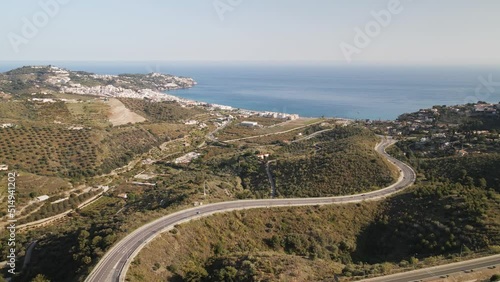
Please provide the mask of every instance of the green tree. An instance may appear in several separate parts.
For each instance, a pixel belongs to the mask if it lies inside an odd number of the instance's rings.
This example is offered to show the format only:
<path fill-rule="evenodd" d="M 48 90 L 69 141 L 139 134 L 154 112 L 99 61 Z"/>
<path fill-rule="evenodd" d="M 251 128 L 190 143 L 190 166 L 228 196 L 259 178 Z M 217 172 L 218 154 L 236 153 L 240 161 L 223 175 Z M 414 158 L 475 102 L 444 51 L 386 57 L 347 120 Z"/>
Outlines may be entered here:
<path fill-rule="evenodd" d="M 100 245 L 102 241 L 102 237 L 100 236 L 95 236 L 92 240 L 91 244 L 92 248 L 96 248 L 96 247 L 100 246 Z"/>
<path fill-rule="evenodd" d="M 412 256 L 409 261 L 411 265 L 415 266 L 416 265 L 417 265 L 419 261 L 418 258 Z"/>
<path fill-rule="evenodd" d="M 277 249 L 281 247 L 282 246 L 282 242 L 281 238 L 277 235 L 273 235 L 269 240 L 269 246 L 273 248 L 273 249 Z"/>
<path fill-rule="evenodd" d="M 190 270 L 186 273 L 185 277 L 185 281 L 192 282 L 197 282 L 202 281 L 206 276 L 207 278 L 208 274 L 206 270 L 204 268 L 198 267 L 198 268 Z"/>
<path fill-rule="evenodd" d="M 215 276 L 217 282 L 218 281 L 233 282 L 238 281 L 237 276 L 238 278 L 238 271 L 235 267 L 231 266 L 227 266 L 217 272 Z"/>
<path fill-rule="evenodd" d="M 87 256 L 85 256 L 82 258 L 82 262 L 85 264 L 87 264 L 87 265 L 91 263 L 92 261 L 91 257 Z"/>
<path fill-rule="evenodd" d="M 50 282 L 50 281 L 47 277 L 42 274 L 39 274 L 35 276 L 36 277 L 31 280 L 33 282 Z"/>
<path fill-rule="evenodd" d="M 484 188 L 482 189 L 487 188 L 488 185 L 486 179 L 484 178 L 480 178 L 479 181 L 479 187 Z"/>
<path fill-rule="evenodd" d="M 221 255 L 225 253 L 225 250 L 223 245 L 222 242 L 218 242 L 212 246 L 213 252 L 215 256 L 217 256 Z"/>

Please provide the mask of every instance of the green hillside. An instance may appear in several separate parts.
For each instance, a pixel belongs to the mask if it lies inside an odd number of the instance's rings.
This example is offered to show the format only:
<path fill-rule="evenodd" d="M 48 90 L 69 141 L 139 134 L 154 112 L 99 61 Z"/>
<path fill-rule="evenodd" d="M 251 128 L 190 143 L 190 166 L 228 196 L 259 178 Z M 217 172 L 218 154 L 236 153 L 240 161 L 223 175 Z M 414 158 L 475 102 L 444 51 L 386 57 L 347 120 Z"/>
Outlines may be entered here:
<path fill-rule="evenodd" d="M 284 147 L 281 151 L 284 158 L 278 158 L 277 162 L 271 165 L 271 171 L 275 178 L 277 194 L 286 197 L 308 197 L 343 195 L 364 192 L 387 186 L 393 182 L 396 174 L 393 167 L 388 164 L 380 155 L 374 151 L 374 147 L 378 140 L 372 133 L 364 129 L 355 127 L 339 128 L 322 134 L 305 142 L 293 143 Z"/>
<path fill-rule="evenodd" d="M 470 258 L 478 254 L 498 253 L 500 249 L 500 195 L 497 187 L 498 155 L 492 154 L 474 155 L 466 157 L 418 158 L 403 146 L 388 150 L 393 154 L 412 163 L 418 170 L 417 184 L 401 193 L 380 202 L 368 202 L 338 206 L 269 209 L 242 211 L 217 215 L 179 226 L 168 234 L 161 236 L 139 254 L 129 272 L 129 278 L 133 281 L 286 281 L 291 278 L 304 281 L 332 280 L 335 275 L 342 280 L 378 275 L 454 261 L 460 258 Z M 276 164 L 272 166 L 279 192 L 287 191 L 291 195 L 322 195 L 337 183 L 350 183 L 341 176 L 371 169 L 359 169 L 367 163 L 379 165 L 380 172 L 386 163 L 373 158 L 373 145 L 376 140 L 372 134 L 360 128 L 350 127 L 336 129 L 307 141 L 285 145 L 275 151 Z M 255 183 L 265 183 L 265 165 L 253 154 L 249 153 L 235 160 L 245 173 L 243 179 L 249 189 L 255 189 Z M 331 181 L 322 181 L 312 171 L 318 170 Z M 336 160 L 336 167 L 313 159 Z M 374 181 L 369 174 L 358 175 L 357 179 Z M 283 189 L 283 182 L 296 190 Z M 347 192 L 357 191 L 351 185 Z M 267 182 L 263 189 L 270 189 Z M 343 165 L 351 170 L 342 170 Z M 362 155 L 371 157 L 362 159 Z"/>
<path fill-rule="evenodd" d="M 486 191 L 477 187 L 465 187 L 458 184 L 435 183 L 417 186 L 399 195 L 379 203 L 371 202 L 338 206 L 267 209 L 240 211 L 213 216 L 176 227 L 173 231 L 158 238 L 140 253 L 133 263 L 128 275 L 131 281 L 283 281 L 291 277 L 301 280 L 319 280 L 332 279 L 334 274 L 344 278 L 387 273 L 391 270 L 427 265 L 461 256 L 467 257 L 474 252 L 498 251 L 500 244 L 500 197 L 495 191 Z"/>

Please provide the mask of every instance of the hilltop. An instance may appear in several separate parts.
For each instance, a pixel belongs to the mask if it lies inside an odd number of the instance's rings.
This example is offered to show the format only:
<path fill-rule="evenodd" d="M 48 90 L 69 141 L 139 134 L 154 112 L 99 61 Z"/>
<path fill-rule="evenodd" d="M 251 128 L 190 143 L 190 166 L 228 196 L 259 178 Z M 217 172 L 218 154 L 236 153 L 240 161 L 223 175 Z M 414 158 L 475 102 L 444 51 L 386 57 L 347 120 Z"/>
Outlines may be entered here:
<path fill-rule="evenodd" d="M 181 134 L 186 134 L 191 127 L 183 124 L 183 120 L 206 113 L 204 109 L 195 105 L 186 105 L 182 99 L 160 92 L 164 90 L 192 87 L 196 84 L 194 79 L 154 73 L 146 74 L 100 75 L 77 71 L 72 71 L 52 66 L 27 66 L 0 74 L 0 91 L 3 97 L 0 101 L 0 153 L 0 163 L 5 163 L 16 169 L 22 169 L 29 172 L 49 176 L 58 176 L 70 178 L 86 177 L 106 173 L 129 162 L 135 154 L 141 154 Z M 151 103 L 155 100 L 158 107 L 171 117 L 167 120 L 155 120 L 154 114 L 136 113 L 125 106 L 127 98 Z M 166 126 L 161 130 L 157 129 L 158 125 Z M 139 123 L 140 126 L 125 126 Z"/>
<path fill-rule="evenodd" d="M 72 71 L 54 66 L 26 66 L 0 74 L 0 91 L 5 93 L 17 95 L 31 92 L 45 94 L 55 91 L 65 93 L 92 95 L 104 97 L 114 97 L 147 98 L 161 100 L 179 100 L 175 97 L 161 93 L 161 91 L 193 87 L 197 83 L 191 78 L 181 77 L 157 73 L 139 74 L 102 75 L 79 71 Z"/>

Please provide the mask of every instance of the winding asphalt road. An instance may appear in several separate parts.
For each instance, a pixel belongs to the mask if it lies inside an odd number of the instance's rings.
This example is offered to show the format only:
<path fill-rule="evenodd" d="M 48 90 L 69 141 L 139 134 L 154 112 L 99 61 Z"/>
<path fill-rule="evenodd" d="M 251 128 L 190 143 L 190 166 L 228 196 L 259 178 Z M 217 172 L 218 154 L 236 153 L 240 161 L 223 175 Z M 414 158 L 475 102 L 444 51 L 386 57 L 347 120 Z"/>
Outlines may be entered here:
<path fill-rule="evenodd" d="M 391 195 L 413 184 L 416 176 L 412 168 L 400 161 L 390 156 L 385 152 L 385 148 L 395 143 L 395 141 L 389 138 L 383 138 L 381 142 L 376 145 L 375 150 L 400 169 L 400 175 L 398 180 L 393 184 L 385 188 L 375 191 L 354 195 L 333 197 L 313 198 L 266 199 L 254 200 L 243 200 L 217 203 L 205 205 L 184 210 L 171 214 L 156 220 L 137 229 L 117 243 L 108 251 L 94 268 L 85 281 L 87 282 L 120 281 L 125 281 L 126 273 L 130 264 L 133 259 L 146 244 L 152 240 L 159 234 L 174 228 L 175 225 L 186 222 L 216 213 L 245 209 L 279 207 L 302 206 L 335 204 L 354 203 L 371 200 L 379 200 Z"/>

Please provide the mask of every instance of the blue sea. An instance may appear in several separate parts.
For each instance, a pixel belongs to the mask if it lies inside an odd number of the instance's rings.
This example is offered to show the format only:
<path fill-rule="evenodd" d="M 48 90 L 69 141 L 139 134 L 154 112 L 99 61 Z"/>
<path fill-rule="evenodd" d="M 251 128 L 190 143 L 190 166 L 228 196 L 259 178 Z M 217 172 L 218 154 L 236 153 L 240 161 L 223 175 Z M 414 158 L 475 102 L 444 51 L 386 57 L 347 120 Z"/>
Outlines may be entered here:
<path fill-rule="evenodd" d="M 357 119 L 393 119 L 402 113 L 416 111 L 436 105 L 451 105 L 475 102 L 479 100 L 498 103 L 500 99 L 500 66 L 399 66 L 306 64 L 224 63 L 167 62 L 161 63 L 146 62 L 142 63 L 80 62 L 51 62 L 50 64 L 74 70 L 80 70 L 102 74 L 141 73 L 157 72 L 192 77 L 199 83 L 193 88 L 168 92 L 170 94 L 189 99 L 253 110 L 293 113 L 308 117 L 317 117 L 321 116 Z M 49 62 L 0 62 L 0 72 L 24 65 L 39 64 L 49 64 Z"/>

